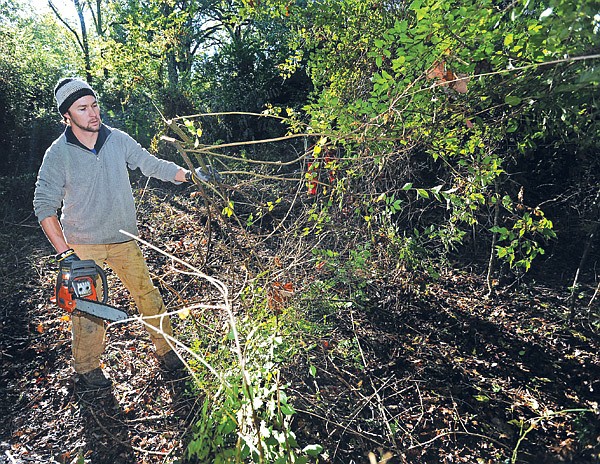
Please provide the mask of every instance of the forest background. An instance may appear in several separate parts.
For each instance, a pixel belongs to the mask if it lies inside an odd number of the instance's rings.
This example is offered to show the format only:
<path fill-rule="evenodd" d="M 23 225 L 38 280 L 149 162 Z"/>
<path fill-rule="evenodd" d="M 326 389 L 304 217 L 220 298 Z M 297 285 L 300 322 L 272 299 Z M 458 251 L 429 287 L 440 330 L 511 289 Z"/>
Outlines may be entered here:
<path fill-rule="evenodd" d="M 180 455 L 203 462 L 359 462 L 359 457 L 382 460 L 388 450 L 398 462 L 468 462 L 535 461 L 540 455 L 598 463 L 598 356 L 598 228 L 600 221 L 599 80 L 600 6 L 583 0 L 514 1 L 246 0 L 76 0 L 62 3 L 0 0 L 0 185 L 5 256 L 13 253 L 12 236 L 32 221 L 31 203 L 36 174 L 45 150 L 63 130 L 52 91 L 61 76 L 82 76 L 97 90 L 105 123 L 123 129 L 159 156 L 192 167 L 217 167 L 223 179 L 191 190 L 154 183 L 132 174 L 145 239 L 186 264 L 205 285 L 176 273 L 160 282 L 179 318 L 196 374 L 190 386 L 204 402 L 182 440 Z M 565 334 L 586 344 L 589 357 L 578 366 L 585 374 L 572 376 L 580 397 L 556 412 L 556 404 L 515 408 L 515 399 L 493 374 L 464 398 L 454 427 L 443 421 L 423 430 L 424 398 L 420 391 L 414 398 L 421 411 L 408 426 L 412 402 L 400 406 L 391 399 L 408 386 L 372 380 L 405 370 L 393 359 L 397 333 L 418 306 L 432 326 L 450 281 L 460 301 L 502 333 L 509 331 L 495 310 L 526 295 L 540 299 L 536 284 L 552 287 L 553 303 L 519 303 L 519 325 L 535 314 L 556 329 L 538 335 L 560 352 L 555 342 Z M 319 414 L 314 403 L 325 402 L 325 384 L 362 392 L 363 408 Z M 503 404 L 493 416 L 495 433 L 476 425 L 474 410 L 496 400 Z M 204 294 L 223 311 L 206 319 L 196 314 Z M 451 339 L 487 332 L 460 323 Z M 171 263 L 157 251 L 150 255 L 159 276 Z M 514 348 L 503 362 L 521 362 L 526 350 Z M 422 369 L 418 377 L 425 382 L 447 375 Z M 552 383 L 571 367 L 538 376 Z M 364 329 L 371 317 L 382 321 L 369 337 Z M 545 432 L 528 444 L 528 434 L 542 424 Z M 2 276 L 7 283 L 15 273 L 8 259 Z M 213 339 L 198 333 L 203 324 L 214 328 Z M 430 444 L 443 435 L 456 439 L 438 447 Z M 418 344 L 436 341 L 413 334 L 408 338 Z M 339 435 L 327 432 L 335 416 Z M 569 418 L 564 423 L 548 425 L 557 416 Z M 514 390 L 529 391 L 526 380 Z M 586 351 L 567 341 L 568 350 Z M 455 438 L 462 433 L 472 446 Z M 467 433 L 466 416 L 474 423 Z"/>

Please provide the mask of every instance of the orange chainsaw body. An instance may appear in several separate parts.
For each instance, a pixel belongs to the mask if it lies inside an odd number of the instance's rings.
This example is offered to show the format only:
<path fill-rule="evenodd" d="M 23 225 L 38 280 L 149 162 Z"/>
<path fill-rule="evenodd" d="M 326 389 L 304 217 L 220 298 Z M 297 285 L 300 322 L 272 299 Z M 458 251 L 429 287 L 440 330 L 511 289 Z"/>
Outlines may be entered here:
<path fill-rule="evenodd" d="M 97 300 L 97 295 L 95 283 L 92 278 L 87 276 L 85 277 L 78 277 L 69 282 L 68 278 L 66 283 L 61 284 L 57 288 L 55 299 L 58 306 L 70 313 L 75 309 L 76 305 L 74 298 L 76 296 L 92 300 Z"/>
<path fill-rule="evenodd" d="M 80 260 L 71 262 L 69 266 L 61 268 L 57 280 L 53 301 L 61 308 L 70 313 L 74 311 L 76 307 L 76 303 L 75 298 L 82 298 L 94 301 L 97 300 L 96 280 L 100 271 L 93 260 Z M 105 279 L 104 274 L 103 276 L 103 282 Z"/>
<path fill-rule="evenodd" d="M 76 311 L 111 322 L 123 321 L 128 318 L 127 313 L 106 303 L 108 294 L 106 273 L 92 260 L 76 260 L 66 264 L 62 263 L 57 279 L 54 295 L 50 300 L 69 313 Z M 96 285 L 98 277 L 101 281 L 104 290 L 102 301 L 98 301 L 98 295 Z"/>

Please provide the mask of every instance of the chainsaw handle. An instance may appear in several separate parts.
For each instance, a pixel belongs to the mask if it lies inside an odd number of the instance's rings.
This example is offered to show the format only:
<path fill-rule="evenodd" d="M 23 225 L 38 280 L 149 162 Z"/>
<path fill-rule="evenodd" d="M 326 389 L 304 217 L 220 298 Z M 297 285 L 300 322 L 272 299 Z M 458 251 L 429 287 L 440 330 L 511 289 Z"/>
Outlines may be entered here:
<path fill-rule="evenodd" d="M 104 271 L 100 266 L 96 264 L 96 268 L 101 279 L 103 292 L 101 293 L 103 294 L 101 303 L 107 303 L 108 297 L 108 289 L 106 273 Z"/>

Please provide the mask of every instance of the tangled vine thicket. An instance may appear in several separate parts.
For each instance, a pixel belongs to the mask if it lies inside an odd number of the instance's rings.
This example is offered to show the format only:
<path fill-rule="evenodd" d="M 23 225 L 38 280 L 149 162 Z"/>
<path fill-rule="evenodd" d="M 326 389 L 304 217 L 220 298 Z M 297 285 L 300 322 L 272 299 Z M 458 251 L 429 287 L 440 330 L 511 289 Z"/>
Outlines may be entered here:
<path fill-rule="evenodd" d="M 400 463 L 419 452 L 426 456 L 435 449 L 434 442 L 458 434 L 493 443 L 489 456 L 511 455 L 511 462 L 517 462 L 520 447 L 537 424 L 552 420 L 552 411 L 521 422 L 521 432 L 514 446 L 476 431 L 450 429 L 425 442 L 416 438 L 410 429 L 418 426 L 426 412 L 422 407 L 413 426 L 406 428 L 401 423 L 411 416 L 410 409 L 397 412 L 396 394 L 424 399 L 417 380 L 382 378 L 365 372 L 381 361 L 380 350 L 399 335 L 380 333 L 363 347 L 365 326 L 382 327 L 377 312 L 383 310 L 389 319 L 383 327 L 419 307 L 438 286 L 452 275 L 441 257 L 451 258 L 451 246 L 445 248 L 439 235 L 404 235 L 401 241 L 393 234 L 409 223 L 441 222 L 458 193 L 417 187 L 399 178 L 432 169 L 424 156 L 422 170 L 414 169 L 420 154 L 409 147 L 381 156 L 350 156 L 326 134 L 289 133 L 277 139 L 225 144 L 221 146 L 201 146 L 196 138 L 201 132 L 201 119 L 218 115 L 202 115 L 169 122 L 169 128 L 180 138 L 162 137 L 176 148 L 190 168 L 217 166 L 225 181 L 199 186 L 199 195 L 204 205 L 206 246 L 202 249 L 218 256 L 220 275 L 226 275 L 235 295 L 241 297 L 235 305 L 243 319 L 258 309 L 280 319 L 276 326 L 265 325 L 276 332 L 257 341 L 253 330 L 241 329 L 249 349 L 244 351 L 250 371 L 244 397 L 280 404 L 268 414 L 247 402 L 253 421 L 233 421 L 227 431 L 253 423 L 253 432 L 239 432 L 246 437 L 235 453 L 222 435 L 217 442 L 232 454 L 224 454 L 206 444 L 210 425 L 245 407 L 238 402 L 220 404 L 216 418 L 205 410 L 189 450 L 196 458 L 216 452 L 219 458 L 253 456 L 256 461 L 264 463 L 267 455 L 285 462 L 301 462 L 324 451 L 319 445 L 300 457 L 292 422 L 284 420 L 295 415 L 284 391 L 294 391 L 294 404 L 303 415 L 299 423 L 305 423 L 305 417 L 317 418 L 366 444 L 380 451 L 382 462 L 394 456 Z M 320 409 L 321 388 L 314 384 L 318 394 L 312 398 L 298 386 L 317 376 L 317 368 L 308 361 L 316 357 L 310 349 L 306 359 L 288 338 L 299 328 L 281 328 L 290 322 L 281 312 L 290 305 L 302 309 L 294 315 L 296 325 L 305 318 L 313 325 L 315 317 L 330 317 L 335 323 L 315 324 L 313 333 L 303 333 L 303 341 L 316 337 L 326 357 L 318 367 L 334 386 L 333 393 L 343 385 L 351 392 L 368 381 L 368 394 L 357 393 L 358 408 L 343 403 L 342 411 L 351 411 L 350 416 Z M 242 149 L 253 144 L 267 145 L 281 154 L 283 144 L 290 155 L 279 163 L 252 158 Z M 278 449 L 260 440 L 261 424 L 271 424 L 267 438 L 283 433 Z M 343 335 L 335 352 L 344 359 L 339 366 L 329 358 L 329 343 L 338 333 Z M 487 228 L 497 227 L 498 203 L 485 210 L 489 220 L 482 221 Z M 358 417 L 371 410 L 373 438 L 363 434 L 364 423 Z M 593 408 L 575 408 L 559 412 L 565 416 L 594 414 Z M 488 262 L 488 281 L 470 289 L 473 293 L 483 295 L 493 270 Z M 266 360 L 250 346 L 271 347 Z M 288 365 L 279 363 L 283 353 L 294 354 L 295 361 Z M 264 378 L 268 369 L 278 378 L 274 386 Z M 336 450 L 328 449 L 322 457 L 338 459 Z M 253 442 L 259 451 L 257 456 L 243 446 Z M 485 404 L 489 399 L 487 393 L 473 396 Z M 280 400 L 272 397 L 285 394 L 283 413 Z M 280 381 L 281 375 L 294 381 L 289 385 Z M 432 372 L 421 372 L 417 377 L 428 378 Z M 213 248 L 210 235 L 218 229 Z M 364 320 L 372 310 L 375 321 Z M 453 241 L 456 247 L 464 240 L 462 236 Z M 511 206 L 505 198 L 502 205 L 510 211 Z M 239 269 L 244 269 L 244 279 L 239 279 Z M 204 263 L 216 260 L 207 255 Z M 347 175 L 359 171 L 361 176 Z"/>

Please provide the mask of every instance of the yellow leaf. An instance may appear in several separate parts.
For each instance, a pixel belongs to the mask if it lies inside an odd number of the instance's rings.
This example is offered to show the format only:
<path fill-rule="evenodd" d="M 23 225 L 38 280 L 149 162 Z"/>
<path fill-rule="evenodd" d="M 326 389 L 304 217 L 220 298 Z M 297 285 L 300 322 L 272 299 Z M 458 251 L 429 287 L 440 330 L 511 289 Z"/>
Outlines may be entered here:
<path fill-rule="evenodd" d="M 181 319 L 185 319 L 189 316 L 190 312 L 191 311 L 187 308 L 184 308 L 180 310 L 179 309 L 178 314 Z"/>

